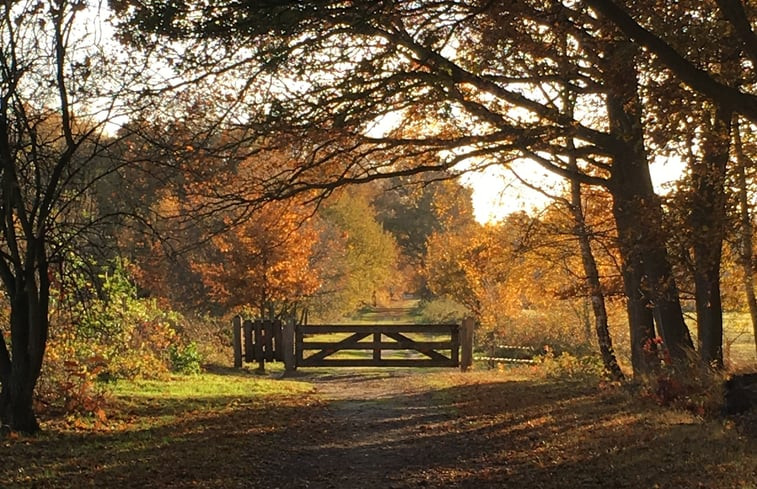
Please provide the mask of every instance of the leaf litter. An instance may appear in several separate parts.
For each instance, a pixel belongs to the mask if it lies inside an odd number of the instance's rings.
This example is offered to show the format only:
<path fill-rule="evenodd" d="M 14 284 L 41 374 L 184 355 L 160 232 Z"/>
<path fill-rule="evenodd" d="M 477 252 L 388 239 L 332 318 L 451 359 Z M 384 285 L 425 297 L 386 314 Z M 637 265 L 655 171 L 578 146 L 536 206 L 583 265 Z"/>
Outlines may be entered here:
<path fill-rule="evenodd" d="M 570 383 L 531 378 L 518 371 L 485 371 L 462 374 L 438 371 L 399 369 L 388 371 L 359 370 L 302 372 L 291 386 L 273 376 L 255 381 L 272 383 L 265 392 L 251 388 L 250 394 L 199 398 L 189 395 L 117 398 L 109 408 L 107 419 L 75 423 L 47 420 L 44 434 L 33 438 L 15 435 L 0 442 L 0 488 L 23 488 L 330 488 L 361 489 L 567 487 L 587 488 L 614 487 L 753 489 L 757 480 L 757 447 L 754 440 L 720 418 L 707 420 L 640 401 L 621 388 L 605 389 L 586 383 Z"/>

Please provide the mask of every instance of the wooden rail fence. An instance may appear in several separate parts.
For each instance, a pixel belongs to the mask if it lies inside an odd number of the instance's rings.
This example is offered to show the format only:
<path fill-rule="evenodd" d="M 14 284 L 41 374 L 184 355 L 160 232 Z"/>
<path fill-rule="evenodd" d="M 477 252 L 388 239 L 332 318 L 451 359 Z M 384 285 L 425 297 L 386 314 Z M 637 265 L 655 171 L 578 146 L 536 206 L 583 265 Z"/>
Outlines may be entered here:
<path fill-rule="evenodd" d="M 528 346 L 508 345 L 492 345 L 486 355 L 477 355 L 473 358 L 478 361 L 485 361 L 489 363 L 490 367 L 497 363 L 524 364 L 532 364 L 536 363 L 535 357 L 542 353 L 533 348 Z"/>
<path fill-rule="evenodd" d="M 264 370 L 266 361 L 283 361 L 288 372 L 300 367 L 361 367 L 365 366 L 392 367 L 459 367 L 464 371 L 472 366 L 473 319 L 465 319 L 462 324 L 430 325 L 296 325 L 292 322 L 244 320 L 238 316 L 233 319 L 232 327 L 235 367 L 241 367 L 244 362 L 257 362 L 259 370 Z"/>

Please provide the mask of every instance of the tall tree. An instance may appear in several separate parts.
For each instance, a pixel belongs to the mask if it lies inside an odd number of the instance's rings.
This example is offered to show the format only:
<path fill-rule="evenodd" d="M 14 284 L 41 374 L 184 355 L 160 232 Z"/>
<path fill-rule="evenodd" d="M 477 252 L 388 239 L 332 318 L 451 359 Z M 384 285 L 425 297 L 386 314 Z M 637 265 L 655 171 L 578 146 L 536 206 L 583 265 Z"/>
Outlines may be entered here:
<path fill-rule="evenodd" d="M 620 368 L 615 354 L 609 329 L 609 322 L 605 298 L 600 279 L 599 268 L 592 249 L 591 236 L 584 210 L 581 183 L 573 178 L 570 182 L 570 198 L 567 204 L 572 214 L 574 226 L 574 233 L 578 241 L 583 268 L 594 319 L 596 335 L 605 370 L 614 380 L 622 380 L 624 376 Z M 574 117 L 575 103 L 576 94 L 571 90 L 567 79 L 561 91 L 562 107 L 568 117 Z M 573 139 L 568 139 L 565 144 L 570 153 L 568 157 L 568 169 L 579 173 L 578 163 L 574 153 L 576 148 Z M 569 37 L 565 36 L 562 48 L 563 53 L 567 56 Z M 569 71 L 564 69 L 565 74 Z"/>
<path fill-rule="evenodd" d="M 75 250 L 103 218 L 94 207 L 89 190 L 103 175 L 116 170 L 120 164 L 106 157 L 113 139 L 108 136 L 108 125 L 116 117 L 128 114 L 115 95 L 133 78 L 126 67 L 113 64 L 113 55 L 94 42 L 95 34 L 81 15 L 86 1 L 3 2 L 0 6 L 0 217 L 0 280 L 10 305 L 10 349 L 5 335 L 0 334 L 0 420 L 14 430 L 33 433 L 39 429 L 32 405 L 33 392 L 41 369 L 48 334 L 51 278 L 67 251 Z"/>
<path fill-rule="evenodd" d="M 233 227 L 224 233 L 215 235 L 208 244 L 193 254 L 193 268 L 198 271 L 211 297 L 226 308 L 249 306 L 262 318 L 273 318 L 295 313 L 297 306 L 318 289 L 320 278 L 310 266 L 313 245 L 316 240 L 316 231 L 306 221 L 307 217 L 287 203 L 275 203 L 264 207 L 248 220 Z"/>
<path fill-rule="evenodd" d="M 754 229 L 750 203 L 747 173 L 747 168 L 753 167 L 746 154 L 739 124 L 737 119 L 734 125 L 734 147 L 736 159 L 736 180 L 738 201 L 739 231 L 738 255 L 743 275 L 743 285 L 751 320 L 756 354 L 757 352 L 757 297 L 755 293 L 754 262 L 753 248 L 754 244 Z"/>
<path fill-rule="evenodd" d="M 428 239 L 433 233 L 459 226 L 466 226 L 474 221 L 472 205 L 471 190 L 463 186 L 446 172 L 403 178 L 399 177 L 389 179 L 384 182 L 381 190 L 372 201 L 377 213 L 376 218 L 395 239 L 400 250 L 400 266 L 405 268 L 410 280 L 414 285 L 414 291 L 423 293 L 427 291 L 427 285 L 423 283 L 422 272 L 425 266 Z"/>
<path fill-rule="evenodd" d="M 686 177 L 679 181 L 677 192 L 683 218 L 676 233 L 685 239 L 689 257 L 685 262 L 692 275 L 697 316 L 698 343 L 701 360 L 708 365 L 721 366 L 723 333 L 720 281 L 723 243 L 727 225 L 727 203 L 726 172 L 730 154 L 732 107 L 715 103 L 680 82 L 673 72 L 653 57 L 644 69 L 654 81 L 647 83 L 645 96 L 664 102 L 647 105 L 647 133 L 662 155 L 672 150 L 689 165 Z M 740 61 L 740 41 L 734 28 L 713 5 L 700 2 L 679 2 L 674 6 L 665 7 L 652 2 L 645 7 L 649 25 L 655 29 L 664 26 L 672 28 L 665 35 L 667 43 L 696 66 L 716 70 L 718 81 L 738 87 L 749 83 Z M 696 44 L 691 43 L 695 32 Z"/>
<path fill-rule="evenodd" d="M 359 188 L 343 190 L 325 202 L 320 212 L 322 235 L 316 250 L 313 267 L 320 272 L 323 278 L 324 287 L 317 292 L 312 302 L 314 310 L 322 316 L 330 317 L 351 313 L 364 304 L 372 304 L 379 293 L 386 291 L 392 284 L 397 262 L 397 245 L 391 234 L 384 230 L 376 218 L 376 213 L 367 194 Z"/>
<path fill-rule="evenodd" d="M 609 329 L 609 321 L 604 293 L 600 279 L 599 268 L 591 246 L 592 235 L 587 223 L 583 207 L 584 206 L 580 182 L 573 180 L 570 184 L 570 198 L 569 205 L 574 221 L 574 233 L 577 238 L 587 287 L 594 317 L 595 331 L 605 370 L 614 380 L 622 380 L 624 376 L 618 363 Z"/>

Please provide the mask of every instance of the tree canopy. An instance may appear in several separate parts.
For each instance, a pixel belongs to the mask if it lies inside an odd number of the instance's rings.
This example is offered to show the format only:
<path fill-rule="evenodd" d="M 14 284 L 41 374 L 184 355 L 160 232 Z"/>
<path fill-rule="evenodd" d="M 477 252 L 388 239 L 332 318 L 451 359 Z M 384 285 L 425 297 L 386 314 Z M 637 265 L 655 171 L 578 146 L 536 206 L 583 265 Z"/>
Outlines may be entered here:
<path fill-rule="evenodd" d="M 675 359 L 684 361 L 693 345 L 683 315 L 664 228 L 662 203 L 652 186 L 649 165 L 658 156 L 670 156 L 676 143 L 660 140 L 655 114 L 663 118 L 682 110 L 675 98 L 657 88 L 675 78 L 710 100 L 688 108 L 699 122 L 715 116 L 714 124 L 690 124 L 704 141 L 692 161 L 696 202 L 687 226 L 712 230 L 695 243 L 700 349 L 706 362 L 721 362 L 717 291 L 719 258 L 706 250 L 720 249 L 723 237 L 723 178 L 732 112 L 748 114 L 751 95 L 740 88 L 749 76 L 749 68 L 730 74 L 731 57 L 749 56 L 748 50 L 730 48 L 747 33 L 721 5 L 711 16 L 694 4 L 664 11 L 653 1 L 634 5 L 644 22 L 659 18 L 673 23 L 684 12 L 700 44 L 714 41 L 716 21 L 732 26 L 705 56 L 681 49 L 685 40 L 673 38 L 661 44 L 638 35 L 624 10 L 611 3 L 597 8 L 597 2 L 545 2 L 535 1 L 513 3 L 479 2 L 299 2 L 238 4 L 177 2 L 168 7 L 161 3 L 113 4 L 141 34 L 128 40 L 138 45 L 159 41 L 188 43 L 213 56 L 189 61 L 185 69 L 204 69 L 209 62 L 214 70 L 247 81 L 234 98 L 238 108 L 247 107 L 245 127 L 287 146 L 297 145 L 301 163 L 278 173 L 262 185 L 273 198 L 306 190 L 328 191 L 339 185 L 441 169 L 460 172 L 524 158 L 572 181 L 604 188 L 610 194 L 618 235 L 636 370 L 646 370 L 644 348 L 658 332 Z M 720 81 L 709 72 L 722 65 Z M 723 89 L 718 100 L 711 84 Z"/>

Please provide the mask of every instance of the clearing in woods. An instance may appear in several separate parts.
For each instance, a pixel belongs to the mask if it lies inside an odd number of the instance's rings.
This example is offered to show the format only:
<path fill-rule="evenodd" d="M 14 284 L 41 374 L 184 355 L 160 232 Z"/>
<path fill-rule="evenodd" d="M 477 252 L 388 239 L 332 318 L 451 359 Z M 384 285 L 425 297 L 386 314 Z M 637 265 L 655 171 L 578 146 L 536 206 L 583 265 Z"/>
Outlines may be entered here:
<path fill-rule="evenodd" d="M 746 424 L 718 418 L 705 419 L 643 401 L 626 389 L 544 379 L 533 366 L 461 374 L 453 369 L 302 369 L 293 378 L 282 379 L 279 369 L 260 376 L 248 370 L 217 368 L 197 377 L 178 377 L 168 381 L 119 382 L 105 421 L 53 418 L 43 423 L 44 433 L 36 438 L 12 437 L 0 441 L 0 488 L 101 488 L 400 489 L 423 488 L 496 489 L 509 488 L 672 488 L 757 489 L 757 440 Z"/>

